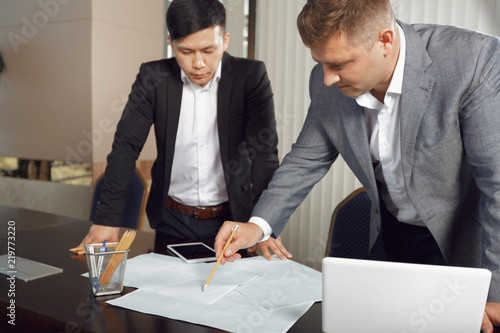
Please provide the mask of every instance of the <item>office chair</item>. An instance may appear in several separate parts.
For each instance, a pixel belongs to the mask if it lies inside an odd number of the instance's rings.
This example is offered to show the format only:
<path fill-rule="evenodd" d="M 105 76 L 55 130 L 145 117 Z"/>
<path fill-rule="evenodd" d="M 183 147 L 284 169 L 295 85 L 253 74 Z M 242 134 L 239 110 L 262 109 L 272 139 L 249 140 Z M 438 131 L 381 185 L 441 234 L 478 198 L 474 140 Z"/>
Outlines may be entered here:
<path fill-rule="evenodd" d="M 360 259 L 385 260 L 385 256 L 382 242 L 380 234 L 373 247 L 371 253 L 369 253 L 369 230 L 371 202 L 363 187 L 354 191 L 341 202 L 337 206 L 332 215 L 329 237 L 325 256 Z"/>
<path fill-rule="evenodd" d="M 142 229 L 145 207 L 147 196 L 147 184 L 145 179 L 140 173 L 138 169 L 136 169 L 133 174 L 129 187 L 126 204 L 124 210 L 122 218 L 122 227 L 140 230 Z M 103 180 L 103 175 L 101 175 L 97 181 L 95 186 L 89 220 L 92 222 L 95 216 L 97 203 L 101 200 L 101 191 Z"/>

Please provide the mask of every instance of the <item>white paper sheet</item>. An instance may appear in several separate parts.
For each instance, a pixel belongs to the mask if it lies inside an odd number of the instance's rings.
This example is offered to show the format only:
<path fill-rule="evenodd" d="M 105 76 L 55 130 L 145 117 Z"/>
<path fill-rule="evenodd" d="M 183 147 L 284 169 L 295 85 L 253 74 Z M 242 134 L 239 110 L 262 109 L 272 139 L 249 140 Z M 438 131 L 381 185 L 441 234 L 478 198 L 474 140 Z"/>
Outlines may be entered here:
<path fill-rule="evenodd" d="M 290 260 L 283 261 L 276 258 L 271 262 L 263 257 L 253 257 L 234 262 L 244 266 L 251 267 L 253 271 L 267 273 L 265 278 L 256 280 L 249 284 L 238 287 L 237 291 L 248 298 L 254 301 L 265 299 L 269 295 L 273 295 L 277 301 L 267 307 L 270 310 L 289 307 L 305 302 L 322 300 L 322 275 L 321 273 L 306 266 Z"/>
<path fill-rule="evenodd" d="M 126 261 L 125 285 L 139 288 L 138 290 L 108 302 L 110 304 L 142 312 L 209 326 L 232 332 L 285 332 L 317 301 L 321 300 L 322 283 L 321 273 L 290 260 L 282 261 L 276 257 L 274 261 L 269 261 L 263 257 L 246 258 L 220 265 L 205 292 L 200 291 L 213 267 L 213 263 L 188 264 L 177 258 L 155 254 L 145 254 Z"/>
<path fill-rule="evenodd" d="M 106 302 L 113 305 L 144 313 L 167 317 L 172 319 L 181 320 L 197 324 L 204 325 L 231 332 L 245 333 L 256 332 L 286 332 L 315 302 L 310 302 L 283 309 L 271 311 L 257 303 L 252 302 L 237 292 L 230 293 L 213 305 L 206 305 L 170 297 L 153 292 L 139 289 L 122 297 Z"/>
<path fill-rule="evenodd" d="M 126 271 L 124 285 L 127 286 L 156 292 L 168 296 L 176 298 L 185 299 L 204 304 L 212 304 L 236 288 L 237 286 L 246 284 L 260 277 L 261 275 L 243 268 L 236 270 L 231 267 L 233 263 L 229 263 L 225 265 L 219 265 L 206 290 L 203 293 L 202 289 L 215 264 L 213 263 L 186 263 L 179 258 L 155 254 L 148 254 L 136 257 L 127 261 Z M 149 269 L 150 266 L 154 267 L 152 273 Z"/>

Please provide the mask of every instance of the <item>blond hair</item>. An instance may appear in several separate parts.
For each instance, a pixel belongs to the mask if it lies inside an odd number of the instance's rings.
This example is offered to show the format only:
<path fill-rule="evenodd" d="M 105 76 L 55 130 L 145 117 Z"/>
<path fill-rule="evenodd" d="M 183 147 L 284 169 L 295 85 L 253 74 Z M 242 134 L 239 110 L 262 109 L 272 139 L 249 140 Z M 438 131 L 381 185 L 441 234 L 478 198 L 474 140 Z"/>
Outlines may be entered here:
<path fill-rule="evenodd" d="M 351 43 L 364 45 L 371 48 L 378 33 L 382 28 L 391 26 L 395 19 L 393 11 L 389 0 L 308 0 L 297 19 L 297 24 L 299 32 L 304 44 L 308 47 L 314 47 L 321 46 L 331 37 L 342 33 L 346 35 Z"/>

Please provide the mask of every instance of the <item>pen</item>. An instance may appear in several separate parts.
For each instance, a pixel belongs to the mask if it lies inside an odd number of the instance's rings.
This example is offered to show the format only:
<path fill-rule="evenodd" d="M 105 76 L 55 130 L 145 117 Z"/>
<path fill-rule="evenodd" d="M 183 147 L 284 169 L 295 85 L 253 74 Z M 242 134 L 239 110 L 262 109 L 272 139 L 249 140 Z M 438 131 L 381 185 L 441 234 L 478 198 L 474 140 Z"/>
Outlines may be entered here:
<path fill-rule="evenodd" d="M 215 272 L 215 271 L 219 264 L 221 260 L 224 255 L 224 252 L 228 246 L 231 242 L 234 236 L 237 229 L 238 229 L 238 225 L 236 225 L 230 236 L 225 245 L 220 256 L 214 266 L 203 288 L 203 290 L 204 292 L 209 283 Z"/>
<path fill-rule="evenodd" d="M 97 275 L 97 269 L 95 259 L 96 258 L 92 255 L 90 256 L 91 268 L 91 275 L 92 276 L 88 277 L 92 279 L 92 285 L 96 293 L 98 293 L 99 289 L 99 279 Z M 91 245 L 88 249 L 88 253 L 93 254 L 94 253 L 94 249 Z"/>
<path fill-rule="evenodd" d="M 101 254 L 99 257 L 98 262 L 98 269 L 97 274 L 99 274 L 99 277 L 102 272 L 102 270 L 101 272 L 104 257 L 105 256 Z M 106 251 L 106 240 L 104 240 L 102 245 L 99 249 L 99 253 L 105 253 Z"/>

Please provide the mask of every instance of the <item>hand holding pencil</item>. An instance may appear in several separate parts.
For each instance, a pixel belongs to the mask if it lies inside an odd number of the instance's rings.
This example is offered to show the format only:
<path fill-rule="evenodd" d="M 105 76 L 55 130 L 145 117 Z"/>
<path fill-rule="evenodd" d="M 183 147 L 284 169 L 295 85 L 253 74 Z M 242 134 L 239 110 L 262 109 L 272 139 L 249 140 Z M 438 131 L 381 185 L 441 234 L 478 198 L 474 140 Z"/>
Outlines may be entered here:
<path fill-rule="evenodd" d="M 263 231 L 256 223 L 246 223 L 226 221 L 220 229 L 215 239 L 214 249 L 215 249 L 217 257 L 222 258 L 220 264 L 224 265 L 226 260 L 233 261 L 242 257 L 237 251 L 241 249 L 248 248 L 256 244 L 263 236 Z M 232 242 L 224 249 L 224 248 L 236 225 L 240 226 L 239 227 L 238 233 L 235 234 Z"/>
<path fill-rule="evenodd" d="M 208 285 L 212 278 L 223 256 L 222 254 L 218 259 L 213 268 L 204 286 L 202 291 L 206 291 L 205 290 L 208 286 Z M 236 225 L 233 230 L 222 251 L 223 252 L 224 252 L 230 243 L 234 236 L 239 226 L 240 225 Z"/>

